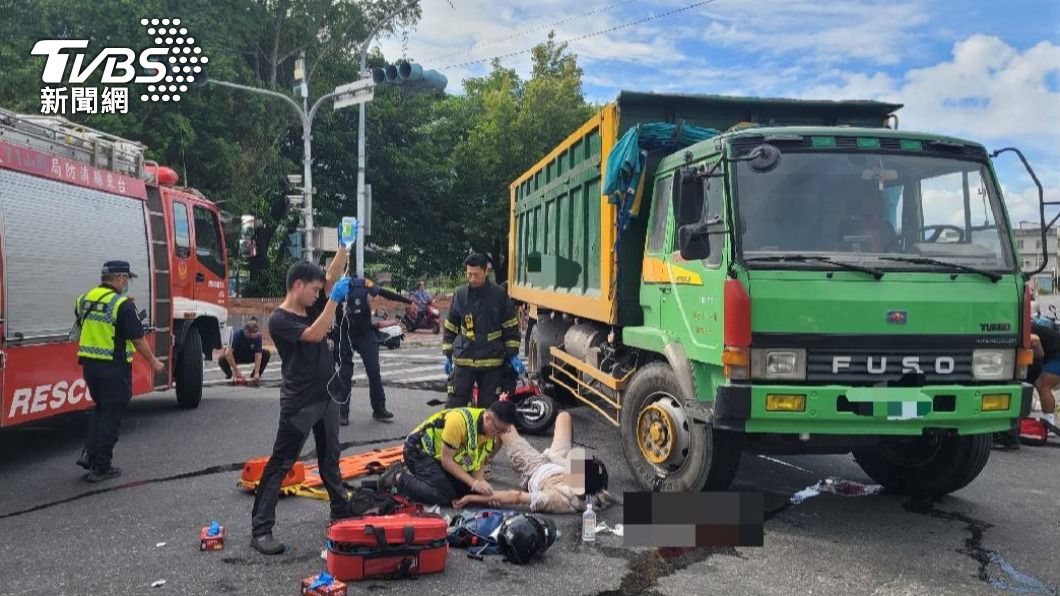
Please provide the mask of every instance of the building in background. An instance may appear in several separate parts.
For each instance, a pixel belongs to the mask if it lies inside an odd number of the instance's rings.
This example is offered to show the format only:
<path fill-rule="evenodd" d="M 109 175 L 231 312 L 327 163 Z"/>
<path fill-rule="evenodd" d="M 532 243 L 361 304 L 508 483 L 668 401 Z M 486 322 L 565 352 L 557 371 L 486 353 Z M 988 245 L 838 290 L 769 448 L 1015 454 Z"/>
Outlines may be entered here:
<path fill-rule="evenodd" d="M 1025 272 L 1033 271 L 1041 265 L 1043 257 L 1041 230 L 1039 226 L 1028 225 L 1028 222 L 1021 222 L 1015 233 L 1017 256 L 1021 270 Z M 1046 240 L 1049 244 L 1048 251 L 1048 259 L 1045 266 L 1032 282 L 1037 294 L 1053 294 L 1058 272 L 1058 263 L 1060 263 L 1060 230 L 1049 230 Z"/>

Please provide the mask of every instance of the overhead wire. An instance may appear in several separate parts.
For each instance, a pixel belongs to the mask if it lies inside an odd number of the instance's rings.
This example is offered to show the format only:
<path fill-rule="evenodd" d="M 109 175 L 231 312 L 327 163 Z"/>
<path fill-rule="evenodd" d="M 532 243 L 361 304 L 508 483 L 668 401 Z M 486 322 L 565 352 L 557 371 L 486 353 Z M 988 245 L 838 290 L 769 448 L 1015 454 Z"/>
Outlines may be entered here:
<path fill-rule="evenodd" d="M 572 43 L 615 32 L 658 20 L 702 6 L 714 3 L 718 0 L 702 0 L 667 11 L 659 13 L 604 29 L 556 41 L 558 43 Z M 490 62 L 494 60 L 513 57 L 532 52 L 535 46 L 487 58 L 472 60 L 439 67 L 443 69 L 463 67 Z"/>
<path fill-rule="evenodd" d="M 625 5 L 640 1 L 642 0 L 622 0 L 576 15 L 568 17 L 546 24 L 530 28 L 513 34 L 477 42 L 469 47 L 429 58 L 424 62 L 433 62 L 446 59 L 456 55 L 465 54 L 479 48 L 489 47 L 547 29 L 613 9 Z"/>

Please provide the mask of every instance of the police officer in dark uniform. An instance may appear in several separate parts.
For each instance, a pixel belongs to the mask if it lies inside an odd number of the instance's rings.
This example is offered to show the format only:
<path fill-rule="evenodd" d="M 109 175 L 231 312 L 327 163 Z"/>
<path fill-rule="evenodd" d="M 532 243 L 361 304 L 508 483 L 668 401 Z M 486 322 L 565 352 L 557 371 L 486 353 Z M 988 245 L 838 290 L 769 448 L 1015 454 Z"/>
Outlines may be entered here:
<path fill-rule="evenodd" d="M 354 352 L 359 353 L 369 384 L 369 396 L 374 420 L 387 421 L 394 417 L 386 408 L 385 392 L 381 376 L 378 341 L 372 318 L 370 297 L 382 295 L 387 299 L 411 302 L 399 294 L 381 288 L 369 279 L 355 277 L 351 272 L 350 290 L 339 310 L 339 315 L 330 334 L 334 344 L 334 357 L 339 366 L 337 378 L 338 390 L 334 392 L 336 400 L 340 403 L 340 424 L 344 426 L 349 424 L 350 401 L 354 368 L 353 358 Z M 335 259 L 336 271 L 328 270 L 329 279 L 338 276 L 346 266 L 348 249 L 340 246 Z"/>
<path fill-rule="evenodd" d="M 119 477 L 122 470 L 111 465 L 113 448 L 118 440 L 123 416 L 127 405 L 132 397 L 132 363 L 136 351 L 148 360 L 156 373 L 164 371 L 165 366 L 154 354 L 144 337 L 144 330 L 137 314 L 133 300 L 127 296 L 129 281 L 135 277 L 127 261 L 107 261 L 102 268 L 100 285 L 77 298 L 74 312 L 79 333 L 79 345 L 78 356 L 91 399 L 96 403 L 88 431 L 88 438 L 77 464 L 90 471 L 84 478 L 91 483 Z"/>
<path fill-rule="evenodd" d="M 350 396 L 354 371 L 353 356 L 354 352 L 359 353 L 369 384 L 369 394 L 374 420 L 386 420 L 393 419 L 393 414 L 386 409 L 385 393 L 381 376 L 378 341 L 372 319 L 370 297 L 379 296 L 380 290 L 370 279 L 358 278 L 351 278 L 350 292 L 342 308 L 342 315 L 333 331 L 333 338 L 335 342 L 335 359 L 339 362 L 340 408 L 340 424 L 344 426 L 349 424 Z"/>
<path fill-rule="evenodd" d="M 446 320 L 442 347 L 446 360 L 445 369 L 450 378 L 446 408 L 450 409 L 467 406 L 471 398 L 473 386 L 478 388 L 478 407 L 487 408 L 498 398 L 502 390 L 505 367 L 510 365 L 518 375 L 524 375 L 526 370 L 518 355 L 520 343 L 519 323 L 514 306 L 503 288 L 491 282 L 487 276 L 488 261 L 483 254 L 472 254 L 465 261 L 468 284 L 459 288 L 456 292 Z"/>

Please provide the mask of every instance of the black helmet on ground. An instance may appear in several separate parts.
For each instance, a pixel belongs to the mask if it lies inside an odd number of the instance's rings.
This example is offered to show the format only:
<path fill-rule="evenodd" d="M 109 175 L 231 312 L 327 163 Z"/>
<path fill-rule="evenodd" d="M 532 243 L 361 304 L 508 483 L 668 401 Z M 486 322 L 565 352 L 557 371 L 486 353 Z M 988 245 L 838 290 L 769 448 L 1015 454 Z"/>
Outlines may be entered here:
<path fill-rule="evenodd" d="M 558 532 L 551 520 L 544 520 L 528 514 L 518 514 L 509 518 L 500 526 L 499 541 L 503 553 L 507 561 L 517 564 L 528 564 L 532 558 L 539 556 L 553 544 L 558 536 Z"/>

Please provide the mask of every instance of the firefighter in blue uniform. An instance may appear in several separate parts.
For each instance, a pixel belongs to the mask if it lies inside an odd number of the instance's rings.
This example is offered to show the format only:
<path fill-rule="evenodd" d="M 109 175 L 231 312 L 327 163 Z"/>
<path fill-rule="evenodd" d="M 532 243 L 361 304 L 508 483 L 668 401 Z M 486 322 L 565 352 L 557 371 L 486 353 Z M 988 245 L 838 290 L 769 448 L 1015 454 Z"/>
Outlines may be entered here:
<path fill-rule="evenodd" d="M 76 464 L 89 470 L 85 478 L 88 482 L 99 482 L 120 476 L 120 469 L 111 465 L 113 448 L 117 442 L 125 409 L 132 396 L 132 362 L 136 351 L 149 361 L 155 373 L 163 372 L 165 366 L 153 353 L 144 336 L 144 331 L 133 302 L 127 295 L 130 279 L 135 277 L 127 261 L 107 261 L 103 266 L 100 285 L 77 298 L 75 305 L 76 324 L 80 331 L 78 356 L 91 399 L 96 403 L 89 426 L 87 442 Z"/>

